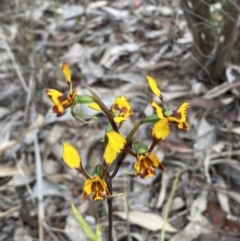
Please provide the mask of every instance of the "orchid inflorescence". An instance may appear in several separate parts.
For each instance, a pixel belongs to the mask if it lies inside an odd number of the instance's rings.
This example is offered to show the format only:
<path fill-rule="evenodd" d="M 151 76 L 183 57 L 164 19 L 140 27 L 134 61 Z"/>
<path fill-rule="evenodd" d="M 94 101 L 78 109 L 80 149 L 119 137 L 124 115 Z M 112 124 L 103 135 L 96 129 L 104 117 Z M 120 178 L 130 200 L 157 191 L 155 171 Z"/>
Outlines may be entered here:
<path fill-rule="evenodd" d="M 53 102 L 52 112 L 59 116 L 63 115 L 66 109 L 70 107 L 73 117 L 78 119 L 79 116 L 84 117 L 84 114 L 76 113 L 73 108 L 79 104 L 87 104 L 89 108 L 103 112 L 109 121 L 103 141 L 105 148 L 102 163 L 95 166 L 90 176 L 82 165 L 81 157 L 76 149 L 70 143 L 63 143 L 63 160 L 69 167 L 77 170 L 86 178 L 83 187 L 82 199 L 86 199 L 87 196 L 92 195 L 92 200 L 102 200 L 106 197 L 110 199 L 117 196 L 112 195 L 111 184 L 111 180 L 114 178 L 125 158 L 128 154 L 133 156 L 137 159 L 134 164 L 134 172 L 131 174 L 126 174 L 134 177 L 139 176 L 142 178 L 150 177 L 156 175 L 155 167 L 164 171 L 164 166 L 156 155 L 152 152 L 157 143 L 166 138 L 170 132 L 170 124 L 176 125 L 181 131 L 188 131 L 188 124 L 186 120 L 187 110 L 189 103 L 185 102 L 178 108 L 172 111 L 167 109 L 162 94 L 155 81 L 152 77 L 147 76 L 148 83 L 152 91 L 159 99 L 159 103 L 153 102 L 151 104 L 155 114 L 138 121 L 126 137 L 121 134 L 120 129 L 122 125 L 133 113 L 132 109 L 129 102 L 125 96 L 118 96 L 110 107 L 107 107 L 93 90 L 87 86 L 91 95 L 78 95 L 76 90 L 72 90 L 71 71 L 68 63 L 64 60 L 62 66 L 62 70 L 69 88 L 69 94 L 64 94 L 54 89 L 48 89 L 46 92 Z M 152 123 L 152 143 L 146 148 L 141 141 L 133 139 L 135 133 L 141 125 L 147 123 Z M 117 162 L 114 172 L 110 173 L 108 169 L 113 162 Z"/>

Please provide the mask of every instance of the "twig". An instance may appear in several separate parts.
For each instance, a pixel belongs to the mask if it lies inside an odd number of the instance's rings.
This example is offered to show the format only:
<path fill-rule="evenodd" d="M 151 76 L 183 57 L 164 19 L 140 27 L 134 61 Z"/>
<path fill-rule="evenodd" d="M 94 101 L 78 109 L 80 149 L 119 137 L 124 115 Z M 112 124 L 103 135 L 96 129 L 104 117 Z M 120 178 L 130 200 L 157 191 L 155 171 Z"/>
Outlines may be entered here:
<path fill-rule="evenodd" d="M 6 50 L 12 62 L 13 66 L 15 70 L 19 80 L 20 80 L 22 86 L 26 93 L 27 91 L 28 93 L 28 88 L 25 80 L 18 65 L 16 61 L 13 53 L 9 45 L 8 44 L 8 43 L 4 34 L 1 27 L 0 28 L 0 37 L 2 37 L 5 47 Z"/>
<path fill-rule="evenodd" d="M 38 139 L 37 134 L 37 130 L 34 130 L 33 134 L 34 144 L 34 148 L 36 167 L 36 176 L 37 188 L 38 206 L 38 215 L 39 233 L 39 241 L 43 241 L 44 239 L 43 225 L 44 223 L 44 208 L 42 190 L 42 170 L 40 153 Z M 33 104 L 31 107 L 32 119 L 32 123 L 34 120 L 34 116 L 36 116 L 35 107 Z"/>
<path fill-rule="evenodd" d="M 170 209 L 172 202 L 177 186 L 177 185 L 181 171 L 181 169 L 178 169 L 177 173 L 176 174 L 174 182 L 172 188 L 167 204 L 166 210 L 164 214 L 164 218 L 163 225 L 161 232 L 161 237 L 160 241 L 164 241 L 165 239 L 165 227 L 167 222 L 169 211 L 170 213 Z"/>

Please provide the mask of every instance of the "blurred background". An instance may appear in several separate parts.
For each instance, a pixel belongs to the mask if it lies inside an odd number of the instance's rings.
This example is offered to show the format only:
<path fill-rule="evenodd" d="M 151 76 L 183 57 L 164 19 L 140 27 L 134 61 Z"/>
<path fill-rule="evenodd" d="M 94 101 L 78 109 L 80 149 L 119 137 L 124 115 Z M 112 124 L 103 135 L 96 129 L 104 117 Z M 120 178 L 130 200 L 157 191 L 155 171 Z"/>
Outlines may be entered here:
<path fill-rule="evenodd" d="M 144 0 L 89 1 L 67 0 L 1 0 L 0 9 L 0 240 L 81 241 L 88 240 L 72 214 L 70 206 L 72 201 L 93 230 L 97 223 L 101 224 L 102 240 L 107 240 L 107 210 L 105 202 L 92 202 L 90 198 L 83 202 L 81 196 L 84 179 L 79 173 L 66 167 L 62 160 L 62 142 L 67 141 L 74 145 L 81 154 L 84 166 L 89 173 L 97 163 L 102 162 L 103 147 L 100 141 L 103 137 L 107 122 L 104 116 L 83 106 L 78 110 L 90 115 L 95 115 L 99 118 L 88 125 L 74 119 L 68 110 L 62 117 L 57 117 L 51 111 L 52 104 L 44 91 L 50 87 L 66 93 L 68 88 L 61 70 L 62 60 L 66 59 L 72 70 L 73 86 L 79 94 L 88 94 L 85 85 L 91 86 L 109 107 L 117 95 L 125 95 L 130 101 L 134 114 L 122 127 L 122 133 L 126 134 L 138 120 L 152 114 L 151 102 L 154 98 L 148 87 L 146 75 L 154 77 L 162 91 L 165 102 L 169 109 L 175 109 L 184 101 L 190 101 L 188 113 L 189 132 L 183 133 L 173 127 L 170 135 L 154 149 L 154 153 L 161 159 L 167 170 L 163 173 L 159 171 L 155 177 L 144 180 L 138 177 L 133 179 L 128 177 L 124 172 L 133 172 L 134 158 L 127 157 L 113 183 L 113 193 L 125 193 L 113 201 L 114 219 L 114 241 L 134 240 L 139 241 L 159 241 L 162 228 L 166 230 L 165 241 L 208 241 L 222 240 L 235 241 L 240 240 L 240 93 L 240 66 L 239 23 L 240 1 L 236 0 Z M 147 145 L 151 143 L 151 125 L 143 125 L 136 135 Z M 170 209 L 166 209 L 174 181 L 178 181 Z M 169 219 L 164 227 L 163 220 L 167 211 Z M 181 174 L 176 180 L 176 174 L 179 169 Z"/>

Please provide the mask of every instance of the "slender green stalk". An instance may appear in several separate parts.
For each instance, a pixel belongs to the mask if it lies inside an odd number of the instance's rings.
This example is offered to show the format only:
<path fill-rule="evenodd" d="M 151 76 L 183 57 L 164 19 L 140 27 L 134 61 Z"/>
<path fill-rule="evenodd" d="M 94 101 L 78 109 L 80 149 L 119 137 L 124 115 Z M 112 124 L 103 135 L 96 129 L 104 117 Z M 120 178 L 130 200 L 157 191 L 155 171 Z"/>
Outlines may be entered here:
<path fill-rule="evenodd" d="M 161 237 L 160 241 L 164 241 L 165 239 L 165 228 L 168 218 L 168 217 L 170 210 L 172 202 L 177 186 L 179 178 L 181 172 L 181 168 L 180 170 L 179 168 L 176 174 L 174 182 L 172 188 L 167 204 L 166 210 L 164 214 L 164 218 L 163 225 L 161 232 Z"/>
<path fill-rule="evenodd" d="M 138 121 L 129 133 L 126 138 L 126 141 L 129 141 L 133 136 L 138 129 L 142 123 L 141 121 Z"/>
<path fill-rule="evenodd" d="M 108 119 L 110 123 L 111 124 L 114 131 L 119 132 L 116 123 L 115 123 L 111 112 L 105 105 L 99 97 L 91 88 L 86 85 L 86 87 L 96 102 L 100 107 L 101 109 L 104 113 Z"/>

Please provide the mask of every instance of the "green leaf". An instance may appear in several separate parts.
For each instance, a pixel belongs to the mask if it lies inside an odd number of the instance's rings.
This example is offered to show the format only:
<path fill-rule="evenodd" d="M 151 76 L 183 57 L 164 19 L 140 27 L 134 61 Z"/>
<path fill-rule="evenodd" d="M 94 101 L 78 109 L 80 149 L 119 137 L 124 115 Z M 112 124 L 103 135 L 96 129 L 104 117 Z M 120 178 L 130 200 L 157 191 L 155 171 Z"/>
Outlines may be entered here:
<path fill-rule="evenodd" d="M 96 229 L 96 233 L 94 233 L 94 232 L 88 224 L 84 219 L 83 217 L 76 208 L 74 204 L 72 202 L 71 207 L 72 211 L 82 230 L 87 237 L 88 238 L 92 241 L 101 241 L 101 229 L 100 225 L 97 225 Z"/>

